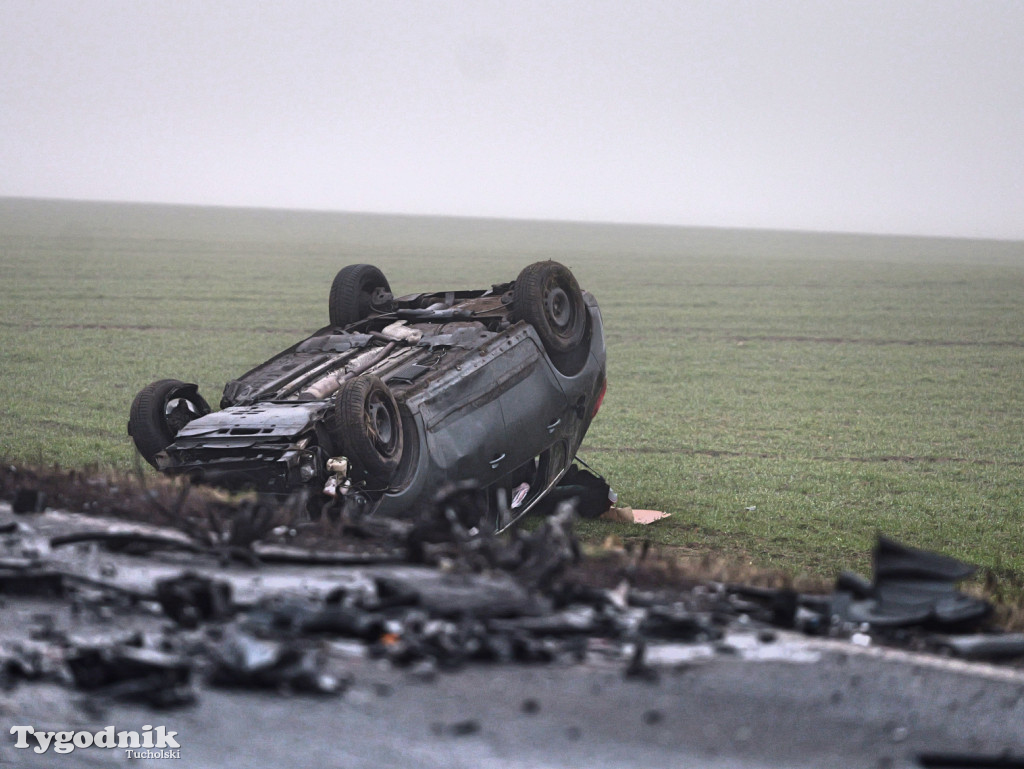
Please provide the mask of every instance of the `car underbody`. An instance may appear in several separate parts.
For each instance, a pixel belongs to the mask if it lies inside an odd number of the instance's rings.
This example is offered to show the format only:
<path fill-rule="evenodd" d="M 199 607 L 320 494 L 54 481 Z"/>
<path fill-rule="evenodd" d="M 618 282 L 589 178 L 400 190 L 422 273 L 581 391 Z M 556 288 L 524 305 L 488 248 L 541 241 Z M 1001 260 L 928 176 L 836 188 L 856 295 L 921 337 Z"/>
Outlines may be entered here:
<path fill-rule="evenodd" d="M 378 269 L 359 264 L 340 271 L 331 293 L 331 323 L 225 386 L 220 411 L 211 411 L 194 386 L 168 379 L 151 385 L 150 401 L 133 404 L 131 432 L 142 454 L 162 472 L 233 489 L 250 489 L 284 495 L 303 488 L 310 496 L 311 513 L 344 509 L 349 513 L 413 516 L 440 490 L 454 484 L 471 483 L 491 493 L 487 527 L 502 530 L 527 512 L 556 484 L 571 463 L 600 404 L 605 384 L 605 347 L 600 310 L 593 296 L 579 289 L 568 270 L 552 261 L 529 266 L 515 282 L 495 285 L 486 290 L 410 294 L 396 299 Z M 157 413 L 162 439 L 139 445 L 143 415 Z M 541 274 L 526 301 L 516 286 L 532 271 Z M 532 323 L 521 308 L 528 299 L 536 305 Z"/>

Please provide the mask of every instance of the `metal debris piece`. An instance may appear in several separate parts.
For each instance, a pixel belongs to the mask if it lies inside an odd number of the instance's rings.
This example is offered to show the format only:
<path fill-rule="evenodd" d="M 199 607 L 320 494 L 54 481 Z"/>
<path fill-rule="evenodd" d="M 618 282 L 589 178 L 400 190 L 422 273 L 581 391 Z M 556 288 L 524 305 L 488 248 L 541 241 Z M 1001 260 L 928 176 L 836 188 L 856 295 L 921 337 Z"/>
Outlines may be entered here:
<path fill-rule="evenodd" d="M 196 697 L 191 685 L 191 664 L 189 659 L 153 650 L 126 646 L 102 646 L 98 647 L 78 647 L 67 657 L 66 662 L 76 687 L 98 696 L 143 702 L 158 707 L 170 707 L 192 703 Z"/>
<path fill-rule="evenodd" d="M 375 565 L 407 562 L 407 557 L 404 550 L 378 553 L 370 552 L 351 552 L 308 549 L 278 545 L 255 544 L 252 551 L 261 562 L 271 564 L 282 564 L 316 566 L 354 566 Z"/>
<path fill-rule="evenodd" d="M 646 637 L 690 642 L 719 640 L 723 634 L 721 629 L 713 624 L 706 616 L 694 613 L 679 604 L 666 606 L 650 607 L 640 625 L 640 633 Z"/>
<path fill-rule="evenodd" d="M 326 671 L 325 660 L 315 650 L 294 643 L 262 640 L 240 632 L 232 632 L 211 652 L 214 666 L 209 679 L 211 684 L 224 687 L 266 688 L 324 695 L 338 695 L 350 682 Z"/>
<path fill-rule="evenodd" d="M 231 584 L 222 580 L 216 580 L 189 572 L 176 577 L 157 581 L 155 585 L 157 600 L 165 613 L 178 624 L 188 628 L 195 628 L 202 621 L 216 621 L 226 619 L 232 612 L 232 591 Z"/>
<path fill-rule="evenodd" d="M 616 629 L 590 606 L 576 606 L 562 611 L 536 616 L 529 616 L 510 619 L 491 619 L 487 624 L 490 630 L 500 632 L 522 632 L 547 636 L 594 635 L 602 631 L 614 633 Z"/>
<path fill-rule="evenodd" d="M 300 599 L 287 597 L 277 598 L 271 597 L 247 612 L 240 624 L 244 630 L 266 637 L 291 637 L 307 635 L 320 635 L 350 637 L 370 641 L 377 640 L 383 631 L 384 618 L 378 613 L 355 606 L 347 606 L 337 602 L 326 602 L 322 604 L 314 604 Z"/>

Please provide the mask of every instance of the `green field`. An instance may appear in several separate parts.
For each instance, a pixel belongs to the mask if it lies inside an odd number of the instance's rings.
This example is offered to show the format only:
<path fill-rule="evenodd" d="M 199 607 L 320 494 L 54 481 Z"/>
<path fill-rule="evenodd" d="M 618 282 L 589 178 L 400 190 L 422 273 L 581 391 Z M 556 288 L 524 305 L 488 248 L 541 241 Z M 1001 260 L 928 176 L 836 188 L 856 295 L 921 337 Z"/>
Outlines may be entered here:
<path fill-rule="evenodd" d="M 0 199 L 0 389 L 0 459 L 17 462 L 130 469 L 134 452 L 125 431 L 129 403 L 142 385 L 164 376 L 196 381 L 214 404 L 224 383 L 327 322 L 327 292 L 334 273 L 344 264 L 367 261 L 381 266 L 398 294 L 429 288 L 476 288 L 513 278 L 524 264 L 549 257 L 566 263 L 601 302 L 608 334 L 610 385 L 605 405 L 587 438 L 582 456 L 608 476 L 624 504 L 668 510 L 672 519 L 644 528 L 596 522 L 583 526 L 586 537 L 640 537 L 799 574 L 832 577 L 841 567 L 863 569 L 876 531 L 983 565 L 1010 584 L 1024 585 L 1024 243 L 669 228 L 42 202 Z"/>

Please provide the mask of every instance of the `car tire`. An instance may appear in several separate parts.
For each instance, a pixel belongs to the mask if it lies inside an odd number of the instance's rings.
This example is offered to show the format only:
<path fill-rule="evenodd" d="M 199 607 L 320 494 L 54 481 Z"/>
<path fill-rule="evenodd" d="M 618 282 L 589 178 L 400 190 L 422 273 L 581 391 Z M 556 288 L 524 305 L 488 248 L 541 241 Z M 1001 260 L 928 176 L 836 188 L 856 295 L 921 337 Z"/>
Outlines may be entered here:
<path fill-rule="evenodd" d="M 344 452 L 354 469 L 363 473 L 370 482 L 388 483 L 400 465 L 403 451 L 403 430 L 396 400 L 388 387 L 376 375 L 363 375 L 346 381 L 339 390 L 335 403 L 338 430 Z"/>
<path fill-rule="evenodd" d="M 580 287 L 570 270 L 559 262 L 547 261 L 530 264 L 520 272 L 513 287 L 513 319 L 527 321 L 535 330 L 553 363 L 564 373 L 575 373 L 565 369 L 578 368 L 578 351 L 588 337 L 589 317 Z"/>
<path fill-rule="evenodd" d="M 172 443 L 177 433 L 189 422 L 211 412 L 210 406 L 198 392 L 197 386 L 172 379 L 163 379 L 149 384 L 137 394 L 131 406 L 128 431 L 140 455 L 151 465 L 156 467 L 156 455 Z"/>
<path fill-rule="evenodd" d="M 381 289 L 390 292 L 390 286 L 381 270 L 373 265 L 365 264 L 357 264 L 344 267 L 337 273 L 332 284 L 329 299 L 329 307 L 330 325 L 337 327 L 343 327 L 368 317 L 371 312 L 371 300 L 376 290 Z"/>

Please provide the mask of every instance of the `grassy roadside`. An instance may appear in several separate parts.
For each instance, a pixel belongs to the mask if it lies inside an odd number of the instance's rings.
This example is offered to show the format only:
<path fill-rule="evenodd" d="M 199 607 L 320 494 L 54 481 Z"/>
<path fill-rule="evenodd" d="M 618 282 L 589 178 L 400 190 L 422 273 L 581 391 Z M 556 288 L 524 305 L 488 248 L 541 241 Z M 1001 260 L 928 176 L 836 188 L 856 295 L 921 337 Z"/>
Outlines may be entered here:
<path fill-rule="evenodd" d="M 609 334 L 609 395 L 582 452 L 630 505 L 668 510 L 672 518 L 643 530 L 602 522 L 586 523 L 582 533 L 596 542 L 611 532 L 698 554 L 714 552 L 763 567 L 828 578 L 844 567 L 865 571 L 875 531 L 977 563 L 1018 591 L 1024 583 L 1024 483 L 1024 244 L 872 237 L 452 220 L 0 201 L 0 389 L 0 456 L 10 461 L 127 471 L 133 463 L 125 428 L 129 403 L 140 386 L 167 375 L 196 381 L 212 403 L 226 381 L 326 322 L 326 294 L 335 270 L 347 263 L 367 261 L 381 265 L 398 292 L 430 287 L 475 287 L 510 278 L 526 263 L 547 257 L 564 261 L 600 300 Z"/>

